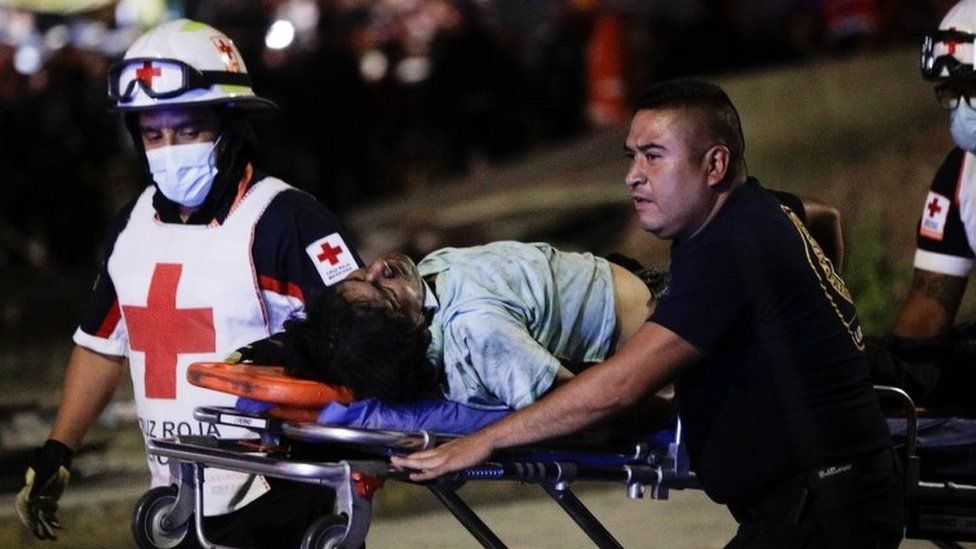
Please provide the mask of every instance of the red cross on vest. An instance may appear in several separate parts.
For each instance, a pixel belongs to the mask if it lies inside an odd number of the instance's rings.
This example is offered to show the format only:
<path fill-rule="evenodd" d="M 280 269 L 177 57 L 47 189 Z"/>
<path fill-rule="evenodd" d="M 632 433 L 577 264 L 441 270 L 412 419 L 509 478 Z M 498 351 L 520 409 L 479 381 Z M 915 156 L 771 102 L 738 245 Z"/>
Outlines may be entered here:
<path fill-rule="evenodd" d="M 152 81 L 154 77 L 161 76 L 161 68 L 153 68 L 151 61 L 146 61 L 141 68 L 136 71 L 136 78 L 140 81 L 145 82 L 147 85 L 152 86 Z"/>
<path fill-rule="evenodd" d="M 937 198 L 933 198 L 931 202 L 926 206 L 929 211 L 929 217 L 933 217 L 942 211 L 942 207 L 940 206 Z"/>
<path fill-rule="evenodd" d="M 182 265 L 159 263 L 155 267 L 150 284 L 146 307 L 122 305 L 131 348 L 145 354 L 145 393 L 146 398 L 176 399 L 176 372 L 178 353 L 206 353 L 215 351 L 215 334 L 212 308 L 193 308 L 177 309 L 176 296 L 182 272 Z"/>
<path fill-rule="evenodd" d="M 327 241 L 321 245 L 322 253 L 316 256 L 319 261 L 329 260 L 330 265 L 336 265 L 339 261 L 338 257 L 344 250 L 340 247 L 332 247 Z"/>

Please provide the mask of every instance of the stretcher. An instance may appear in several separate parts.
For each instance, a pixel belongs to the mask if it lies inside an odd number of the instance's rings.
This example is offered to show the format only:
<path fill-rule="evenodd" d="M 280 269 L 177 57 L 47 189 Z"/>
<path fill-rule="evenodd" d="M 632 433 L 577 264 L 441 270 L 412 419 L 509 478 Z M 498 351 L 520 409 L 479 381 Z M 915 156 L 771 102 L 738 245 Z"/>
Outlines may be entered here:
<path fill-rule="evenodd" d="M 883 405 L 894 404 L 897 417 L 887 420 L 902 461 L 906 510 L 906 538 L 931 540 L 940 547 L 961 547 L 956 541 L 976 541 L 976 420 L 968 418 L 940 417 L 921 418 L 911 398 L 903 390 L 893 387 L 875 386 Z"/>
<path fill-rule="evenodd" d="M 202 407 L 195 410 L 195 419 L 207 423 L 247 428 L 255 433 L 256 439 L 226 440 L 194 436 L 148 440 L 147 451 L 152 455 L 168 458 L 178 485 L 152 488 L 137 503 L 132 522 L 133 536 L 141 548 L 175 547 L 186 535 L 195 535 L 202 548 L 221 547 L 209 542 L 202 518 L 204 468 L 218 468 L 330 487 L 336 494 L 333 512 L 314 521 L 304 533 L 301 548 L 360 547 L 366 540 L 372 515 L 372 497 L 386 480 L 412 483 L 407 474 L 390 466 L 389 456 L 434 447 L 458 436 L 421 429 L 350 428 L 309 421 L 330 398 L 349 403 L 353 395 L 312 382 L 284 378 L 281 372 L 261 367 L 202 362 L 191 366 L 188 376 L 192 383 L 249 398 L 271 398 L 270 392 L 286 387 L 289 394 L 262 411 L 223 407 Z M 622 547 L 574 494 L 571 486 L 578 481 L 612 482 L 624 486 L 627 497 L 667 499 L 671 490 L 699 488 L 698 480 L 689 466 L 678 420 L 672 428 L 626 443 L 601 444 L 594 447 L 563 441 L 496 452 L 487 463 L 424 484 L 484 548 L 505 547 L 503 542 L 456 493 L 459 487 L 469 481 L 505 480 L 538 485 L 567 513 L 598 547 Z M 976 485 L 940 478 L 939 467 L 924 467 L 924 445 L 919 446 L 919 423 L 912 400 L 900 389 L 881 387 L 880 394 L 903 408 L 902 418 L 892 424 L 903 451 L 907 508 L 909 516 L 908 537 L 938 540 L 976 540 Z M 292 458 L 292 444 L 320 444 L 332 454 L 349 455 L 348 459 L 318 461 Z"/>

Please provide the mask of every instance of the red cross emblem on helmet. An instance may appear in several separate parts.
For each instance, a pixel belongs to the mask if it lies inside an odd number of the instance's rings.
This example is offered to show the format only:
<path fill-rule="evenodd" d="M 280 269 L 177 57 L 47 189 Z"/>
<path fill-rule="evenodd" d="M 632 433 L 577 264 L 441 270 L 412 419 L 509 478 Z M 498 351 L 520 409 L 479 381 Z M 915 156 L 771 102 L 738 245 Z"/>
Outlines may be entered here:
<path fill-rule="evenodd" d="M 236 48 L 230 41 L 223 37 L 215 36 L 210 39 L 219 52 L 228 72 L 241 72 L 241 65 Z"/>

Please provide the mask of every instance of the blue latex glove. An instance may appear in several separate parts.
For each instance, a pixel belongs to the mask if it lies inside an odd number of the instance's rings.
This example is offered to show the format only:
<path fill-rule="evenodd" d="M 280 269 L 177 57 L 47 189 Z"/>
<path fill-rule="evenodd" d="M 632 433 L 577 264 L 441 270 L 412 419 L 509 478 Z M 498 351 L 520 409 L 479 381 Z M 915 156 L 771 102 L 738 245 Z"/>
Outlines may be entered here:
<path fill-rule="evenodd" d="M 235 409 L 243 412 L 254 413 L 262 413 L 267 411 L 273 407 L 273 404 L 255 400 L 244 397 L 238 397 L 237 401 L 235 404 Z"/>

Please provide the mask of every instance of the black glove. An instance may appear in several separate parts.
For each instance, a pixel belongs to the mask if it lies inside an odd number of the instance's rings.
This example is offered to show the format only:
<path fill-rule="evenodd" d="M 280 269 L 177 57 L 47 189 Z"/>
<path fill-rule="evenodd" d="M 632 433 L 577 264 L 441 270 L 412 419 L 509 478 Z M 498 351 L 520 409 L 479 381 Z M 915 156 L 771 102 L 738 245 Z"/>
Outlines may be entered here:
<path fill-rule="evenodd" d="M 976 360 L 976 322 L 968 322 L 956 326 L 952 328 L 948 336 L 951 348 L 952 355 L 956 362 L 960 362 L 965 361 L 971 365 L 973 360 Z"/>
<path fill-rule="evenodd" d="M 272 366 L 285 366 L 294 360 L 294 348 L 286 333 L 282 332 L 253 342 L 236 350 L 226 358 L 224 362 Z"/>
<path fill-rule="evenodd" d="M 17 513 L 24 524 L 36 537 L 42 540 L 56 540 L 55 530 L 60 529 L 61 525 L 57 517 L 58 502 L 70 478 L 70 464 L 74 451 L 59 441 L 49 440 L 35 451 L 25 476 L 25 486 L 17 495 L 15 504 Z"/>
<path fill-rule="evenodd" d="M 913 339 L 890 336 L 883 339 L 868 338 L 867 351 L 872 360 L 870 373 L 875 383 L 894 386 L 904 389 L 917 404 L 926 404 L 936 389 L 942 377 L 942 368 L 948 348 L 943 338 L 923 339 Z"/>

